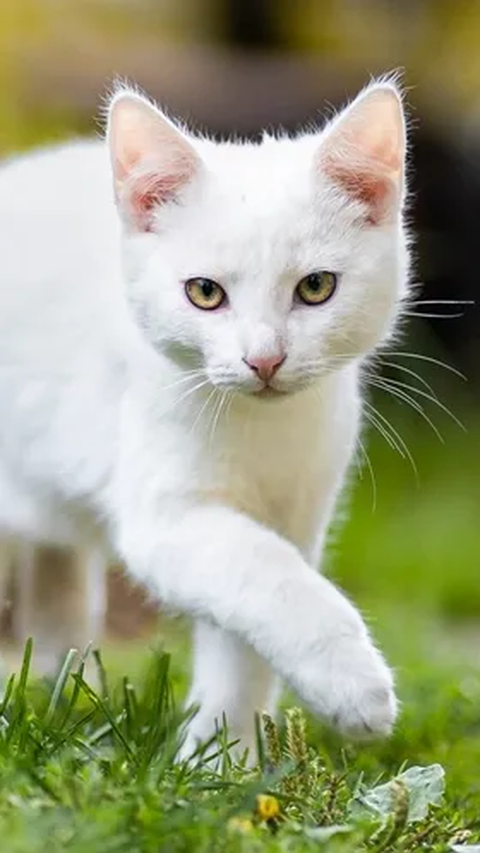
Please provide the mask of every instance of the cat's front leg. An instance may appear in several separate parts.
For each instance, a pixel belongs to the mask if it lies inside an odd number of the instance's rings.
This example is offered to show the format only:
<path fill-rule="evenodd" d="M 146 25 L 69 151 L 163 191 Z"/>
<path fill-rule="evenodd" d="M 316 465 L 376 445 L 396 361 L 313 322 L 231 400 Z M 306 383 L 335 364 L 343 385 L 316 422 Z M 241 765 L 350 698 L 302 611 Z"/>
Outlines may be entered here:
<path fill-rule="evenodd" d="M 192 683 L 187 700 L 187 708 L 195 705 L 198 709 L 188 728 L 188 733 L 181 752 L 181 757 L 190 758 L 200 743 L 210 739 L 216 725 L 221 728 L 224 714 L 228 723 L 228 741 L 235 743 L 234 751 L 239 758 L 248 748 L 248 760 L 253 763 L 256 759 L 256 735 L 254 725 L 255 713 L 263 711 L 274 713 L 277 699 L 280 691 L 280 680 L 267 661 L 237 635 L 226 631 L 204 620 L 197 620 L 194 631 L 193 674 Z"/>
<path fill-rule="evenodd" d="M 358 612 L 328 580 L 312 571 L 295 547 L 270 530 L 230 508 L 213 505 L 172 507 L 166 513 L 165 502 L 152 503 L 145 494 L 142 500 L 129 501 L 118 522 L 119 548 L 130 570 L 148 585 L 159 599 L 235 634 L 252 647 L 293 687 L 314 711 L 347 733 L 357 736 L 389 734 L 396 715 L 396 704 L 391 673 L 372 641 Z"/>

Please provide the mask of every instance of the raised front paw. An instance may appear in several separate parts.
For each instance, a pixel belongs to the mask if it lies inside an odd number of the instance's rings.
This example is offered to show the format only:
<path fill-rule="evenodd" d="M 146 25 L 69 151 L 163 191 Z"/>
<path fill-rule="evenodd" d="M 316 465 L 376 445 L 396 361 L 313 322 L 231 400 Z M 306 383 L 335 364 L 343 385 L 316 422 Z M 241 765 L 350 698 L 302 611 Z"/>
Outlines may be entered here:
<path fill-rule="evenodd" d="M 398 710 L 392 674 L 381 655 L 369 639 L 368 634 L 357 638 L 341 638 L 333 642 L 318 656 L 314 668 L 312 660 L 300 667 L 297 687 L 300 693 L 313 710 L 346 735 L 359 739 L 388 736 L 391 732 Z"/>
<path fill-rule="evenodd" d="M 329 716 L 332 723 L 344 733 L 355 738 L 386 737 L 391 733 L 397 715 L 398 705 L 395 694 L 392 674 L 382 657 L 369 641 L 362 646 L 341 652 L 331 674 L 332 704 Z"/>

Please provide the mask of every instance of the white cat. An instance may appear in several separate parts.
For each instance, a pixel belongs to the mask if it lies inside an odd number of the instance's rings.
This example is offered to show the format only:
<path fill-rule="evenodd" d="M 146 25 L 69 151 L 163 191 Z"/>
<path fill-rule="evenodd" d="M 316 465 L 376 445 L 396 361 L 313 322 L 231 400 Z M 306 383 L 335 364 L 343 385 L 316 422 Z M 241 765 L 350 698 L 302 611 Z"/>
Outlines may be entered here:
<path fill-rule="evenodd" d="M 389 733 L 397 711 L 392 676 L 354 606 L 316 570 L 328 524 L 358 440 L 361 415 L 361 362 L 389 337 L 407 291 L 408 254 L 403 223 L 405 126 L 400 97 L 393 81 L 373 83 L 321 131 L 276 139 L 265 135 L 261 143 L 218 143 L 186 133 L 135 90 L 118 90 L 108 109 L 108 142 L 80 142 L 27 155 L 7 163 L 0 172 L 0 531 L 2 535 L 119 555 L 156 598 L 196 617 L 194 675 L 189 700 L 200 705 L 184 749 L 186 755 L 226 712 L 231 734 L 252 747 L 254 710 L 273 708 L 280 674 L 317 713 L 352 735 Z"/>

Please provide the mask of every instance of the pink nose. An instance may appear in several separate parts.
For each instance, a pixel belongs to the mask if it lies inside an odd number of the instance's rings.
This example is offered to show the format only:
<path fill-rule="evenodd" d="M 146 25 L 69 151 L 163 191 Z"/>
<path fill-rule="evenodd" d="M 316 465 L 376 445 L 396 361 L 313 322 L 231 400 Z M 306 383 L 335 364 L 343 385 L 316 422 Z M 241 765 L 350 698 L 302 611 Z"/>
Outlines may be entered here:
<path fill-rule="evenodd" d="M 268 357 L 261 357 L 245 358 L 244 361 L 258 376 L 262 381 L 267 382 L 271 379 L 284 362 L 286 358 L 286 355 L 282 353 L 278 353 Z"/>

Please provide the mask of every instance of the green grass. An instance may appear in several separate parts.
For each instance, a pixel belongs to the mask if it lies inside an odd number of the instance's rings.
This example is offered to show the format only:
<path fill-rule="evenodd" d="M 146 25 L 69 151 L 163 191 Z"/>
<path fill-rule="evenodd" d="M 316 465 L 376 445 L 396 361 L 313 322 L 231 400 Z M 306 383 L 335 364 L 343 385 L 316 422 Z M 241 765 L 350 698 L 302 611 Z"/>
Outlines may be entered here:
<path fill-rule="evenodd" d="M 257 768 L 231 764 L 225 730 L 190 767 L 174 761 L 185 717 L 182 708 L 188 669 L 184 624 L 161 625 L 161 644 L 172 652 L 171 668 L 164 653 L 139 643 L 105 649 L 106 683 L 98 694 L 92 692 L 69 660 L 56 684 L 49 687 L 27 680 L 28 648 L 24 666 L 0 708 L 0 850 L 9 853 L 54 853 L 61 850 L 90 853 L 181 851 L 340 851 L 447 851 L 455 844 L 480 844 L 480 670 L 478 656 L 480 633 L 480 586 L 478 579 L 480 479 L 475 468 L 480 432 L 467 410 L 468 434 L 436 421 L 445 431 L 446 445 L 440 445 L 418 423 L 393 409 L 385 410 L 411 446 L 419 472 L 419 487 L 410 466 L 377 439 L 369 448 L 377 482 L 375 511 L 368 471 L 354 488 L 345 527 L 334 535 L 327 569 L 360 606 L 396 672 L 402 711 L 394 736 L 384 743 L 356 745 L 344 742 L 314 719 L 288 710 L 299 701 L 286 695 L 278 733 L 267 720 L 268 738 L 263 727 Z M 405 768 L 441 765 L 445 773 L 445 792 L 430 791 L 428 773 L 440 774 L 439 768 L 418 773 L 418 787 L 410 793 L 401 778 L 380 798 L 385 815 L 357 807 L 371 789 L 397 777 Z M 422 797 L 434 800 L 422 818 L 410 820 Z"/>
<path fill-rule="evenodd" d="M 106 677 L 101 691 L 93 692 L 68 660 L 56 683 L 50 687 L 27 683 L 30 646 L 26 649 L 23 670 L 7 692 L 0 713 L 0 836 L 3 850 L 13 853 L 104 851 L 301 851 L 416 850 L 423 841 L 428 849 L 442 851 L 454 837 L 473 840 L 480 836 L 478 774 L 480 755 L 480 678 L 452 661 L 427 665 L 409 652 L 399 681 L 405 704 L 402 721 L 394 737 L 387 744 L 359 748 L 342 742 L 297 711 L 286 709 L 280 732 L 269 719 L 261 728 L 259 764 L 254 770 L 230 761 L 227 731 L 221 731 L 190 766 L 174 762 L 185 715 L 176 706 L 168 678 L 169 655 L 151 650 L 146 672 L 134 682 L 125 677 L 110 684 Z M 410 793 L 400 778 L 392 791 L 383 794 L 384 815 L 365 809 L 355 814 L 370 789 L 396 776 L 409 765 L 421 765 L 438 777 L 441 763 L 447 772 L 446 796 L 429 795 L 427 780 L 420 773 L 419 790 Z M 416 809 L 423 794 L 434 803 L 415 820 L 409 820 L 409 810 Z"/>

